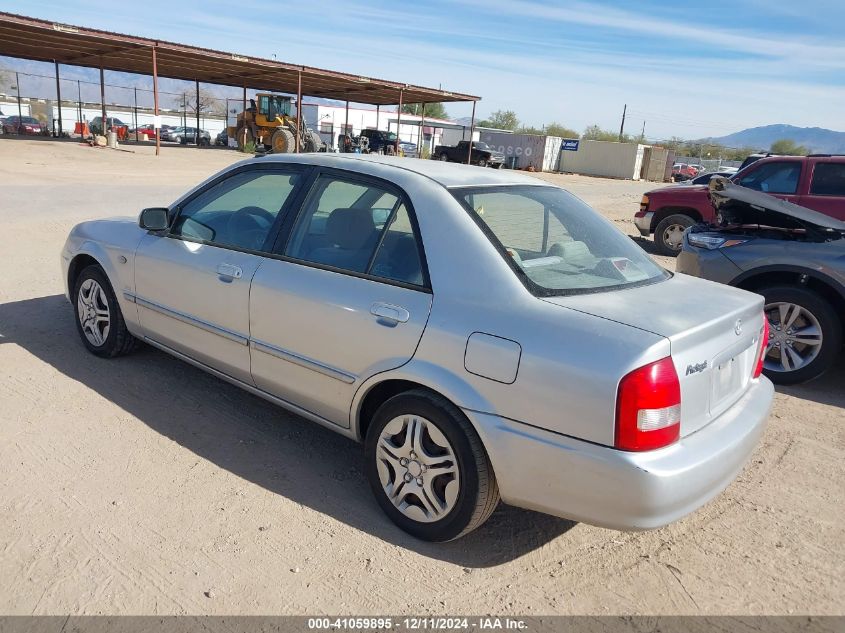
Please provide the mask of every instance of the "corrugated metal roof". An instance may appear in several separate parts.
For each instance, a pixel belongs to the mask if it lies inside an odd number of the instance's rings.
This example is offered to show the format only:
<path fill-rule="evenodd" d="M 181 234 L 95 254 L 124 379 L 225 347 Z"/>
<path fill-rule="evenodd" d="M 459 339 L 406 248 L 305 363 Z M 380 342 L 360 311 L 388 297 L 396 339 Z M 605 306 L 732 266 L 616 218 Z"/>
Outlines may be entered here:
<path fill-rule="evenodd" d="M 399 103 L 401 90 L 404 103 L 478 101 L 480 97 L 287 63 L 255 57 L 53 22 L 0 11 L 0 55 L 88 67 L 152 75 L 152 48 L 156 50 L 158 76 L 169 78 L 295 94 L 301 72 L 303 95 L 378 105 L 391 105 Z"/>

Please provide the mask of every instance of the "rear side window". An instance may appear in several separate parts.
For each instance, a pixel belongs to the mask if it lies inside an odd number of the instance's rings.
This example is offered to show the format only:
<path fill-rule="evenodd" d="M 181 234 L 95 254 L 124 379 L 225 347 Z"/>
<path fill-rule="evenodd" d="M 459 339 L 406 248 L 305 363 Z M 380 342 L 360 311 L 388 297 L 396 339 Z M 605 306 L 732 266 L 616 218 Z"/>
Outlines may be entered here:
<path fill-rule="evenodd" d="M 741 186 L 766 193 L 792 194 L 796 193 L 801 171 L 801 163 L 793 161 L 763 163 L 739 180 Z"/>
<path fill-rule="evenodd" d="M 810 194 L 814 195 L 829 196 L 845 196 L 845 163 L 817 163 L 814 168 L 813 177 L 810 190 Z"/>
<path fill-rule="evenodd" d="M 377 253 L 372 265 L 370 273 L 375 276 L 420 286 L 424 285 L 419 247 L 407 209 L 402 203 L 388 223 Z"/>
<path fill-rule="evenodd" d="M 408 209 L 396 193 L 387 187 L 330 176 L 321 176 L 315 182 L 301 213 L 297 219 L 284 253 L 289 257 L 342 270 L 420 286 L 425 284 L 418 236 L 414 229 Z"/>

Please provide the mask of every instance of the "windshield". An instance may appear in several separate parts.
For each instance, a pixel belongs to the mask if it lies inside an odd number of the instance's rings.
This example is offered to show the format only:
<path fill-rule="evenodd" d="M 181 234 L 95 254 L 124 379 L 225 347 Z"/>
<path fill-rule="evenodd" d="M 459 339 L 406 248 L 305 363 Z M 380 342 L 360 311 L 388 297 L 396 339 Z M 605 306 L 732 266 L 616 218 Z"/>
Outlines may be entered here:
<path fill-rule="evenodd" d="M 564 190 L 554 187 L 528 185 L 453 189 L 452 193 L 474 217 L 533 293 L 540 296 L 585 293 L 649 283 L 668 278 L 669 274 L 652 260 L 626 236 L 582 201 Z"/>

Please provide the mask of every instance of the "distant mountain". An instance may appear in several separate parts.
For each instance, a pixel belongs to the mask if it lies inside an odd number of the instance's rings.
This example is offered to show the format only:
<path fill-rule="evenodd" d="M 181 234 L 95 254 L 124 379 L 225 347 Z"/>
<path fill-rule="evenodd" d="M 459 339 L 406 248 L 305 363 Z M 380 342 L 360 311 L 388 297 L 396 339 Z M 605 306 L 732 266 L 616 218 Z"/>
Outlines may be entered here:
<path fill-rule="evenodd" d="M 789 139 L 800 145 L 807 147 L 813 153 L 845 153 L 845 132 L 841 132 L 817 127 L 805 128 L 782 124 L 771 125 L 751 128 L 721 137 L 712 137 L 704 139 L 730 147 L 741 148 L 747 147 L 759 150 L 768 150 L 773 142 L 782 139 Z"/>

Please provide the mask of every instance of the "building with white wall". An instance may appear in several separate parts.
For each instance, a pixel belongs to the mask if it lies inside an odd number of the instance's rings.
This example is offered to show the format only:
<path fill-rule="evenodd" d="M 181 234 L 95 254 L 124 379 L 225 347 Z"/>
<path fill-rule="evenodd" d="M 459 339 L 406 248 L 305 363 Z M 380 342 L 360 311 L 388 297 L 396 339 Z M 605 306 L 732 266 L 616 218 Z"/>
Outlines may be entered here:
<path fill-rule="evenodd" d="M 317 132 L 326 144 L 331 147 L 337 146 L 338 135 L 346 133 L 356 137 L 364 129 L 375 129 L 395 132 L 401 141 L 414 143 L 430 150 L 436 145 L 441 143 L 443 131 L 437 124 L 451 124 L 451 122 L 440 119 L 425 118 L 415 115 L 402 113 L 397 124 L 397 110 L 357 107 L 349 107 L 347 116 L 347 108 L 343 105 L 312 103 L 304 101 L 303 110 L 306 122 L 311 129 Z"/>

